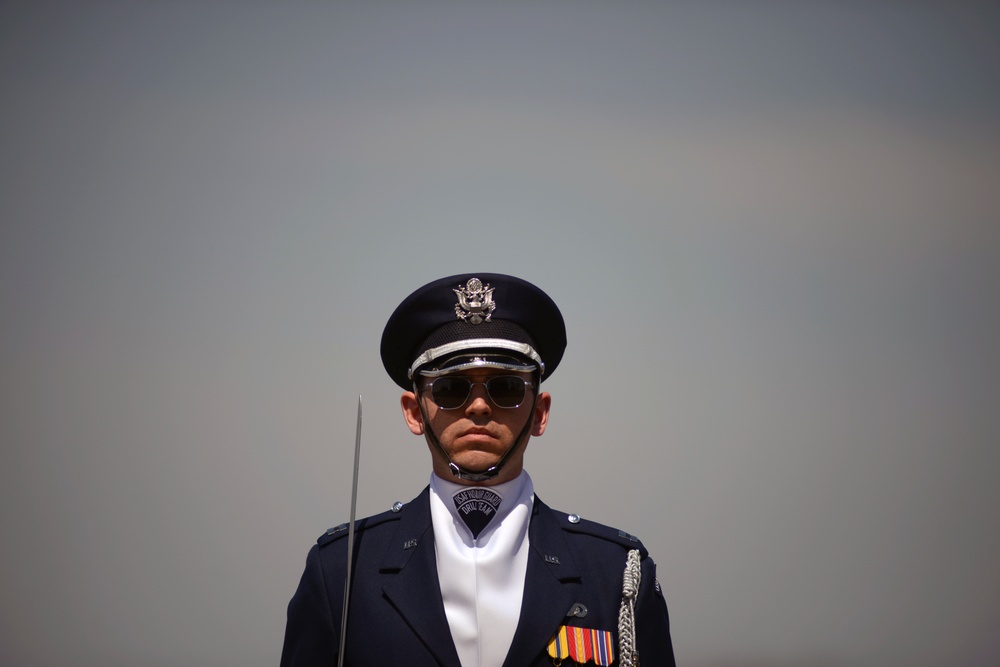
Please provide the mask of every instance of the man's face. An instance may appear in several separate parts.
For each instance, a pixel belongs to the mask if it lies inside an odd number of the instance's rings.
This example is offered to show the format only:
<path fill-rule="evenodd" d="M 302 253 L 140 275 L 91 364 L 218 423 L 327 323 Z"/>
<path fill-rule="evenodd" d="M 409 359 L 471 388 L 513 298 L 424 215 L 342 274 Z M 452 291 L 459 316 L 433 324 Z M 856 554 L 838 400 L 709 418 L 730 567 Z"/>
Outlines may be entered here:
<path fill-rule="evenodd" d="M 415 435 L 425 434 L 428 425 L 451 460 L 463 469 L 479 472 L 497 464 L 511 447 L 527 423 L 531 420 L 530 435 L 541 436 L 546 426 L 551 398 L 547 392 L 540 392 L 534 411 L 532 407 L 537 389 L 531 373 L 520 373 L 499 369 L 482 368 L 466 370 L 441 377 L 440 382 L 450 382 L 452 388 L 465 383 L 451 381 L 462 377 L 473 383 L 467 399 L 458 408 L 446 409 L 436 403 L 431 388 L 432 378 L 423 378 L 417 394 L 408 391 L 402 395 L 401 404 L 408 427 Z M 508 380 L 496 380 L 490 387 L 494 394 L 492 398 L 485 385 L 493 378 L 511 378 L 527 383 L 523 400 L 518 407 L 499 407 L 497 403 L 506 404 L 504 389 L 509 389 Z M 492 484 L 510 480 L 519 474 L 523 466 L 524 444 L 510 456 L 497 477 L 486 483 Z M 472 483 L 452 476 L 448 462 L 429 441 L 435 474 L 458 483 Z M 420 410 L 421 403 L 427 418 L 426 425 Z"/>

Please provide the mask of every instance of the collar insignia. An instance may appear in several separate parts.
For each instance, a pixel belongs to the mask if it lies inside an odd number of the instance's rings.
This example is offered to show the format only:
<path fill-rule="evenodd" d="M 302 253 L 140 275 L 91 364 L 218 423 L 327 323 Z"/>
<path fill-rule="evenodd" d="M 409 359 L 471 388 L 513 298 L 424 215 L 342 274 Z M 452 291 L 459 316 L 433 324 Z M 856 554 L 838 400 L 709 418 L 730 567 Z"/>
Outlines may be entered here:
<path fill-rule="evenodd" d="M 493 288 L 488 284 L 484 285 L 480 279 L 473 277 L 468 280 L 464 288 L 460 284 L 458 289 L 453 290 L 459 298 L 455 306 L 455 312 L 458 319 L 474 324 L 479 324 L 484 321 L 489 321 L 496 305 L 493 301 Z"/>
<path fill-rule="evenodd" d="M 478 539 L 478 537 L 495 516 L 503 500 L 500 495 L 484 487 L 474 487 L 465 489 L 454 494 L 453 499 L 458 515 L 470 530 L 474 539 Z"/>

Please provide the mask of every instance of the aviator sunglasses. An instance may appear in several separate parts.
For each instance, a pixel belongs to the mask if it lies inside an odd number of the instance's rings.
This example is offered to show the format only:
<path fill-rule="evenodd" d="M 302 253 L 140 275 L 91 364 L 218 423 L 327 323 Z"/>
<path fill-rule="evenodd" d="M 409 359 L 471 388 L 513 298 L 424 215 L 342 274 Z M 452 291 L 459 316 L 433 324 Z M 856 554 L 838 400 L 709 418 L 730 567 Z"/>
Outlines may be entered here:
<path fill-rule="evenodd" d="M 424 390 L 429 390 L 433 401 L 440 409 L 449 410 L 461 408 L 468 400 L 475 385 L 484 385 L 490 401 L 497 407 L 509 409 L 518 408 L 524 401 L 528 387 L 535 387 L 532 383 L 519 376 L 493 376 L 483 382 L 473 382 L 470 378 L 459 376 L 441 376 L 424 386 Z"/>

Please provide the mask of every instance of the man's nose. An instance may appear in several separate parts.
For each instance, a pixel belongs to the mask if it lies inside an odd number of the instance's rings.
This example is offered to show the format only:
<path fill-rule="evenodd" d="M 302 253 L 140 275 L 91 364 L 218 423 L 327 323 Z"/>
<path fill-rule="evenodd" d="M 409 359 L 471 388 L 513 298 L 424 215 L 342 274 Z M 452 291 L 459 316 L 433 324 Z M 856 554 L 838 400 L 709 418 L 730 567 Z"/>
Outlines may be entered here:
<path fill-rule="evenodd" d="M 485 385 L 481 384 L 477 384 L 472 387 L 472 393 L 466 409 L 466 415 L 491 415 L 492 409 L 487 394 Z"/>

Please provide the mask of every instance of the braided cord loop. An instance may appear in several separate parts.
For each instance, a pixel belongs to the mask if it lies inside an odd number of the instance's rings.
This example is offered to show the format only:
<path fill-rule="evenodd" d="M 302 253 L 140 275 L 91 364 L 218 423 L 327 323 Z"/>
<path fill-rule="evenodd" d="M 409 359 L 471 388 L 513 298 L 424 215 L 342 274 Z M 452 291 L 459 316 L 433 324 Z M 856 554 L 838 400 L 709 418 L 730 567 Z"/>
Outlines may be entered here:
<path fill-rule="evenodd" d="M 641 580 L 640 555 L 638 550 L 634 549 L 629 551 L 623 577 L 623 595 L 620 608 L 618 632 L 619 636 L 619 654 L 621 662 L 621 667 L 638 667 L 638 657 L 636 648 L 635 625 L 635 604 Z"/>

